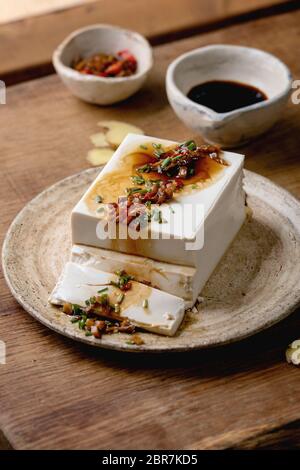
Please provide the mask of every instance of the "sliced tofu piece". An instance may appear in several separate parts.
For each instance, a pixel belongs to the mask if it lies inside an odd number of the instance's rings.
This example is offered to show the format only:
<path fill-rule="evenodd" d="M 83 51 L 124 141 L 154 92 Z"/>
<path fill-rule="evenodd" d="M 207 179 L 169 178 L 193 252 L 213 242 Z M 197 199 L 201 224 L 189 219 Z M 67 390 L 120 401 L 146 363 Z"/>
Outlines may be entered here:
<path fill-rule="evenodd" d="M 84 266 L 90 267 L 112 273 L 118 270 L 124 270 L 132 274 L 137 281 L 151 284 L 151 286 L 185 299 L 186 309 L 194 304 L 197 297 L 197 293 L 194 287 L 195 278 L 197 274 L 195 268 L 188 266 L 174 265 L 157 261 L 139 256 L 121 253 L 94 247 L 82 245 L 73 245 L 71 252 L 71 261 Z"/>
<path fill-rule="evenodd" d="M 201 183 L 187 187 L 175 195 L 173 200 L 159 206 L 163 222 L 151 220 L 152 237 L 135 239 L 128 237 L 124 239 L 117 230 L 113 236 L 107 236 L 105 224 L 99 222 L 107 217 L 97 202 L 97 196 L 100 195 L 104 204 L 116 202 L 119 196 L 126 194 L 126 189 L 132 185 L 131 176 L 135 174 L 137 149 L 141 152 L 153 144 L 167 146 L 175 143 L 173 142 L 140 135 L 129 134 L 124 140 L 113 156 L 72 211 L 72 239 L 74 244 L 82 244 L 137 255 L 167 263 L 195 267 L 199 273 L 199 280 L 195 285 L 196 290 L 200 291 L 210 275 L 245 220 L 245 196 L 242 185 L 244 156 L 229 152 L 222 152 L 222 158 L 229 164 L 218 171 L 218 176 L 213 176 L 205 183 Z M 187 248 L 187 244 L 197 240 L 202 240 L 204 235 L 204 246 L 193 250 Z M 198 208 L 196 216 L 186 208 Z M 184 214 L 183 219 L 176 219 L 178 212 Z"/>
<path fill-rule="evenodd" d="M 125 293 L 125 297 L 121 305 L 120 315 L 125 318 L 128 318 L 132 323 L 141 328 L 156 333 L 171 336 L 175 334 L 183 319 L 185 308 L 184 301 L 180 298 L 138 282 L 132 281 L 132 288 Z M 56 285 L 48 300 L 55 305 L 61 305 L 65 303 L 77 304 L 81 306 L 85 306 L 85 301 L 91 297 L 95 296 L 100 289 L 108 284 L 112 281 L 117 281 L 117 276 L 100 270 L 70 262 L 67 262 Z M 108 286 L 108 294 L 112 301 L 120 293 L 119 289 L 113 286 Z M 146 298 L 149 307 L 143 308 L 143 302 Z"/>

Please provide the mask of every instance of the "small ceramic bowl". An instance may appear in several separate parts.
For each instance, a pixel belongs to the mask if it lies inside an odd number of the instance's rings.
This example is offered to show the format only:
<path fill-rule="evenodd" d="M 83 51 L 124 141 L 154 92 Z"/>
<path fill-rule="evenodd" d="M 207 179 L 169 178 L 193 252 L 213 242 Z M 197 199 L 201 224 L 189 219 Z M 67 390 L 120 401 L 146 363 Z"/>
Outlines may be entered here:
<path fill-rule="evenodd" d="M 139 90 L 145 81 L 153 63 L 151 46 L 145 38 L 136 32 L 122 29 L 114 26 L 102 24 L 98 24 L 79 29 L 70 34 L 56 49 L 53 54 L 53 64 L 56 71 L 64 83 L 74 95 L 85 101 L 101 105 L 109 105 L 125 99 L 132 95 Z M 136 73 L 127 77 L 100 77 L 92 75 L 85 75 L 75 70 L 71 66 L 73 61 L 101 52 L 114 54 L 123 49 L 127 49 L 136 57 L 138 64 L 138 68 Z"/>
<path fill-rule="evenodd" d="M 166 88 L 169 101 L 176 114 L 187 126 L 203 136 L 207 142 L 220 144 L 223 148 L 238 146 L 243 144 L 268 130 L 279 118 L 290 94 L 292 78 L 289 70 L 286 65 L 274 56 L 261 50 L 246 47 L 227 45 L 211 45 L 194 50 L 184 54 L 179 57 L 169 65 L 166 78 Z M 235 81 L 251 85 L 263 91 L 267 95 L 267 100 L 246 107 L 223 113 L 218 113 L 208 107 L 195 103 L 186 96 L 192 87 L 211 80 L 224 80 Z"/>

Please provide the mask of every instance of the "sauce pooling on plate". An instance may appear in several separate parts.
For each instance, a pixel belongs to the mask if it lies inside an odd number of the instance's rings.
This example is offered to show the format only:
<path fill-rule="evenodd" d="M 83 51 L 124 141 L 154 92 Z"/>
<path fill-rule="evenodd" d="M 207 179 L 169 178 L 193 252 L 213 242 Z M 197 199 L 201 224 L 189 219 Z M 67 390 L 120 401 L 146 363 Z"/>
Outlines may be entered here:
<path fill-rule="evenodd" d="M 213 80 L 215 81 L 210 81 L 194 86 L 187 94 L 188 98 L 197 103 L 205 106 L 219 113 L 229 112 L 233 110 L 255 104 L 266 100 L 267 98 L 266 94 L 257 88 L 247 84 L 233 81 Z"/>

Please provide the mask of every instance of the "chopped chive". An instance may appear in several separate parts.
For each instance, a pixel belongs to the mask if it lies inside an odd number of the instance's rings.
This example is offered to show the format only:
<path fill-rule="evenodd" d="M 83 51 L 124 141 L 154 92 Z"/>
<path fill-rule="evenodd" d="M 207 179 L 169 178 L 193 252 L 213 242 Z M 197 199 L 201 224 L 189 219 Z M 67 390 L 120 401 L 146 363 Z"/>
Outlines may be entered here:
<path fill-rule="evenodd" d="M 148 308 L 149 302 L 148 304 L 148 299 L 144 299 L 142 304 L 143 308 L 146 308 L 144 309 Z"/>
<path fill-rule="evenodd" d="M 82 310 L 80 306 L 76 304 L 72 304 L 72 312 L 74 315 L 78 315 L 79 313 L 79 316 L 82 312 Z"/>
<path fill-rule="evenodd" d="M 89 300 L 91 304 L 94 304 L 96 301 L 96 297 L 94 296 L 89 299 Z"/>
<path fill-rule="evenodd" d="M 103 201 L 103 200 L 102 196 L 98 195 L 95 197 L 95 202 L 98 203 L 102 203 Z"/>
<path fill-rule="evenodd" d="M 126 188 L 126 190 L 128 194 L 129 195 L 137 193 L 145 194 L 149 191 L 148 190 L 140 188 L 141 187 L 133 187 L 131 188 Z"/>
<path fill-rule="evenodd" d="M 141 184 L 145 184 L 145 180 L 142 176 L 136 175 L 132 176 L 131 178 L 133 182 L 133 183 L 143 185 Z"/>
<path fill-rule="evenodd" d="M 117 299 L 116 300 L 117 304 L 121 304 L 124 299 L 125 295 L 122 293 L 120 293 L 117 297 Z"/>
<path fill-rule="evenodd" d="M 187 146 L 188 149 L 192 151 L 196 149 L 196 145 L 194 141 L 191 141 Z"/>
<path fill-rule="evenodd" d="M 79 322 L 78 325 L 80 329 L 84 329 L 85 323 L 86 323 L 86 319 L 82 318 Z"/>
<path fill-rule="evenodd" d="M 86 307 L 87 306 L 91 305 L 90 304 L 90 300 L 85 300 Z"/>
<path fill-rule="evenodd" d="M 137 171 L 140 172 L 148 172 L 152 169 L 151 168 L 149 164 L 147 164 L 143 165 L 144 166 L 138 168 Z"/>
<path fill-rule="evenodd" d="M 127 340 L 125 343 L 129 345 L 134 345 L 134 342 L 130 340 Z"/>
<path fill-rule="evenodd" d="M 108 290 L 108 287 L 104 287 L 106 288 L 101 289 L 98 291 L 96 292 L 99 294 L 104 292 Z"/>
<path fill-rule="evenodd" d="M 166 160 L 165 158 L 161 164 L 161 168 L 164 168 L 170 164 L 172 160 L 170 157 L 167 157 Z"/>
<path fill-rule="evenodd" d="M 147 181 L 147 182 L 154 183 L 160 183 L 163 181 L 160 179 L 150 179 L 148 180 Z"/>
<path fill-rule="evenodd" d="M 197 184 L 193 184 L 192 187 L 192 189 L 197 189 L 198 187 L 198 185 Z"/>
<path fill-rule="evenodd" d="M 85 336 L 92 336 L 92 335 L 91 331 L 86 331 L 85 334 Z"/>
<path fill-rule="evenodd" d="M 185 147 L 192 151 L 193 149 L 194 151 L 197 147 L 196 144 L 194 140 L 191 140 L 184 142 L 181 144 L 180 143 L 180 147 Z"/>
<path fill-rule="evenodd" d="M 145 205 L 148 209 L 151 208 L 151 203 L 152 205 L 151 201 L 147 201 L 146 200 Z"/>
<path fill-rule="evenodd" d="M 141 144 L 140 147 L 141 149 L 146 150 L 149 148 L 145 145 Z"/>
<path fill-rule="evenodd" d="M 162 148 L 162 144 L 158 143 L 152 143 L 153 148 L 157 149 L 158 150 Z"/>
<path fill-rule="evenodd" d="M 155 151 L 153 154 L 158 160 L 160 157 L 164 152 L 162 151 Z"/>

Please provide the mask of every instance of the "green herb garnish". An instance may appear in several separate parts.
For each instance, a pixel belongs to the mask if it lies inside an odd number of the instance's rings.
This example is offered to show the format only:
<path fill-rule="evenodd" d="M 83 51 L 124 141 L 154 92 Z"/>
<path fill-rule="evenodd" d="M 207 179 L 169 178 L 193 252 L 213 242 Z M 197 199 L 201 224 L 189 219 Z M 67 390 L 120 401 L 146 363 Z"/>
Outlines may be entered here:
<path fill-rule="evenodd" d="M 141 144 L 140 147 L 141 149 L 146 150 L 149 148 L 145 145 Z"/>
<path fill-rule="evenodd" d="M 171 163 L 172 159 L 169 157 L 168 157 L 162 161 L 161 166 L 162 169 L 166 167 Z"/>
<path fill-rule="evenodd" d="M 86 321 L 86 318 L 81 318 L 83 319 L 79 320 L 79 324 L 78 322 L 79 329 L 84 329 Z"/>
<path fill-rule="evenodd" d="M 81 315 L 82 311 L 82 309 L 79 305 L 75 304 L 72 304 L 72 311 L 73 315 Z"/>
<path fill-rule="evenodd" d="M 110 284 L 122 290 L 126 290 L 131 287 L 129 283 L 130 283 L 130 281 L 134 280 L 134 277 L 130 275 L 128 275 L 125 271 L 121 270 L 123 271 L 118 271 L 115 273 L 118 277 L 118 281 L 117 282 L 113 281 L 110 282 Z"/>
<path fill-rule="evenodd" d="M 85 336 L 89 337 L 87 336 L 92 336 L 92 335 L 91 331 L 87 331 L 85 332 Z"/>
<path fill-rule="evenodd" d="M 163 149 L 162 148 L 162 144 L 158 143 L 152 143 L 153 148 L 157 150 Z"/>
<path fill-rule="evenodd" d="M 194 140 L 190 140 L 185 142 L 181 144 L 180 143 L 180 147 L 185 147 L 189 150 L 194 151 L 192 150 L 196 150 L 197 147 L 195 142 Z"/>
<path fill-rule="evenodd" d="M 120 293 L 117 297 L 116 302 L 117 304 L 121 304 L 124 299 L 125 296 L 124 293 Z"/>
<path fill-rule="evenodd" d="M 165 153 L 163 149 L 161 144 L 153 143 L 152 144 L 152 145 L 155 150 L 154 155 L 156 158 L 160 158 L 160 156 L 164 153 Z"/>
<path fill-rule="evenodd" d="M 145 180 L 142 176 L 136 175 L 132 176 L 131 178 L 133 182 L 133 183 L 142 185 L 145 184 Z"/>
<path fill-rule="evenodd" d="M 96 292 L 99 294 L 100 294 L 108 290 L 108 287 L 104 287 L 106 288 L 101 289 L 98 291 Z"/>
<path fill-rule="evenodd" d="M 148 164 L 146 164 L 142 166 L 137 169 L 138 172 L 146 173 L 151 171 L 151 166 Z"/>
<path fill-rule="evenodd" d="M 131 188 L 126 188 L 126 191 L 128 195 L 131 195 L 137 193 L 145 194 L 149 191 L 148 190 L 140 188 L 141 187 L 133 187 Z"/>
<path fill-rule="evenodd" d="M 147 180 L 147 184 L 149 181 L 151 183 L 155 183 L 153 184 L 157 183 L 157 184 L 162 182 L 162 180 L 160 179 L 151 179 Z"/>

